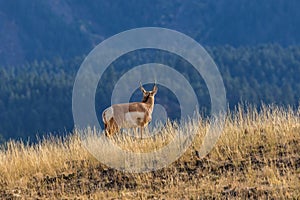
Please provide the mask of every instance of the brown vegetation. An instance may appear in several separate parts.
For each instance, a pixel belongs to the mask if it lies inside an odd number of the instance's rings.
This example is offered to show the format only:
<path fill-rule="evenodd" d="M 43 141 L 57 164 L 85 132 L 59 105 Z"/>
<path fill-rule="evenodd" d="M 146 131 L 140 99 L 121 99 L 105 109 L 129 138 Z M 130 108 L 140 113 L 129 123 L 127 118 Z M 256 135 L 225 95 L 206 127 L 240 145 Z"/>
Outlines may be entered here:
<path fill-rule="evenodd" d="M 300 198 L 300 109 L 296 110 L 265 106 L 260 112 L 252 108 L 245 110 L 239 109 L 233 113 L 229 113 L 221 136 L 213 150 L 204 158 L 198 158 L 202 138 L 209 124 L 208 120 L 199 121 L 200 131 L 193 143 L 180 159 L 165 168 L 153 172 L 141 173 L 127 173 L 112 169 L 102 164 L 89 154 L 83 147 L 77 133 L 64 138 L 52 137 L 41 140 L 38 144 L 28 145 L 23 142 L 11 141 L 2 146 L 0 152 L 0 198 L 15 199 L 42 198 L 75 199 L 100 199 L 104 198 L 115 199 L 176 199 L 225 198 L 267 198 L 284 199 L 289 198 L 296 199 Z M 118 134 L 113 138 L 116 142 L 132 148 L 134 141 L 124 137 L 120 139 Z M 167 138 L 164 134 L 168 134 L 175 126 L 169 125 L 163 133 L 157 137 L 163 139 Z M 144 141 L 144 148 L 151 143 Z"/>

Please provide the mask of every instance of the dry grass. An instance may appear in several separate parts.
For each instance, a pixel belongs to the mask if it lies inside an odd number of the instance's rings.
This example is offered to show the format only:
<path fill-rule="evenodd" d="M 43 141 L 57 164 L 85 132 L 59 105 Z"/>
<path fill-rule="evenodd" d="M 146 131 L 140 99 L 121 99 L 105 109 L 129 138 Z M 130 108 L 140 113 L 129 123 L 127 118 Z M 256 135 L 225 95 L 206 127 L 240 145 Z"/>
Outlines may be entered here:
<path fill-rule="evenodd" d="M 0 152 L 0 199 L 6 199 L 54 198 L 61 199 L 147 199 L 151 198 L 164 199 L 239 198 L 237 199 L 251 198 L 300 199 L 300 109 L 296 110 L 265 106 L 260 112 L 250 107 L 246 110 L 240 109 L 233 113 L 228 114 L 222 135 L 213 150 L 204 158 L 198 157 L 202 139 L 209 125 L 209 120 L 202 120 L 192 126 L 199 126 L 199 133 L 192 144 L 182 157 L 169 166 L 154 172 L 140 173 L 128 173 L 115 170 L 100 163 L 86 151 L 76 133 L 64 138 L 51 137 L 41 140 L 37 145 L 30 145 L 15 141 L 11 141 L 2 146 Z M 169 124 L 166 129 L 156 136 L 156 140 L 148 139 L 142 142 L 131 137 L 117 136 L 112 139 L 123 148 L 143 152 L 159 148 L 172 140 L 172 133 L 178 130 L 178 126 Z"/>

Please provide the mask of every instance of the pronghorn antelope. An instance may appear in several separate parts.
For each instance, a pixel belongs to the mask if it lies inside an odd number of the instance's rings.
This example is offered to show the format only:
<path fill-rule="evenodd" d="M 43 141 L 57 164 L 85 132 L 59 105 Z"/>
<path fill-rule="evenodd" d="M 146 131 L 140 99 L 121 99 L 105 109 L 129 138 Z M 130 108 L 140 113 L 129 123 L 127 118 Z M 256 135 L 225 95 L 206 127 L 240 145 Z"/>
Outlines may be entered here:
<path fill-rule="evenodd" d="M 135 128 L 140 127 L 141 138 L 142 136 L 142 132 L 144 127 L 146 127 L 151 120 L 151 118 L 154 106 L 154 98 L 157 92 L 158 88 L 155 83 L 152 91 L 146 91 L 140 82 L 140 88 L 143 94 L 143 98 L 141 102 L 136 102 L 120 104 L 115 104 L 109 107 L 103 111 L 102 116 L 105 128 L 105 132 L 106 136 L 111 136 L 118 132 L 122 128 Z"/>

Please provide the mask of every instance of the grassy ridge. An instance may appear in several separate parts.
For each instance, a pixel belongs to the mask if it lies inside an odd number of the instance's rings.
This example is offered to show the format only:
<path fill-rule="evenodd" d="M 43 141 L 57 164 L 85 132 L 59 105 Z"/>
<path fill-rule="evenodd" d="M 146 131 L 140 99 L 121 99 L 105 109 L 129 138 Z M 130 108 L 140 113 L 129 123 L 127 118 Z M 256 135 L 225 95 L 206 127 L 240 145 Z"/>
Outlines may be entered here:
<path fill-rule="evenodd" d="M 157 171 L 137 174 L 118 171 L 107 167 L 100 163 L 87 152 L 82 145 L 76 133 L 64 138 L 57 138 L 51 137 L 41 140 L 37 145 L 29 145 L 22 142 L 11 141 L 2 146 L 0 152 L 0 198 L 75 198 L 82 199 L 91 198 L 95 199 L 104 198 L 144 199 L 151 198 L 227 198 L 256 198 L 260 197 L 267 198 L 300 198 L 300 109 L 296 110 L 288 109 L 272 106 L 264 106 L 260 112 L 250 107 L 245 110 L 240 108 L 235 112 L 228 114 L 222 134 L 213 150 L 204 158 L 199 158 L 198 156 L 203 136 L 209 126 L 209 120 L 202 120 L 197 123 L 199 127 L 199 133 L 192 144 L 182 157 L 167 167 Z M 161 142 L 178 129 L 175 125 L 170 124 L 157 137 L 155 141 Z M 127 146 L 131 149 L 136 141 L 117 136 L 113 138 L 114 142 Z M 152 145 L 154 141 L 144 141 L 141 150 Z"/>

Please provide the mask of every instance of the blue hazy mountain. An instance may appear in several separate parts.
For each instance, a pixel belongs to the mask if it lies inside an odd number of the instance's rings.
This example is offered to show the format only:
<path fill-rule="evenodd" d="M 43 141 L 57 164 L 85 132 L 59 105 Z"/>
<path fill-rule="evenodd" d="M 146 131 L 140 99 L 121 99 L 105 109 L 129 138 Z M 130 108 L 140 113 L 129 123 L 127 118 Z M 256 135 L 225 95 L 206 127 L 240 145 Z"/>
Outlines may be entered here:
<path fill-rule="evenodd" d="M 298 45 L 300 41 L 300 1 L 294 0 L 276 0 L 272 1 L 266 0 L 220 0 L 216 1 L 204 0 L 188 0 L 184 1 L 178 0 L 151 1 L 141 0 L 131 0 L 127 1 L 117 0 L 112 1 L 102 0 L 97 1 L 75 0 L 67 0 L 63 1 L 55 0 L 32 0 L 28 1 L 16 0 L 11 1 L 0 0 L 0 65 L 16 65 L 35 60 L 52 59 L 56 57 L 69 58 L 79 55 L 87 54 L 93 47 L 104 39 L 121 31 L 133 28 L 147 26 L 156 26 L 174 29 L 182 32 L 194 38 L 204 45 L 223 45 L 227 44 L 232 46 L 255 45 L 262 43 L 277 43 L 281 45 Z"/>

